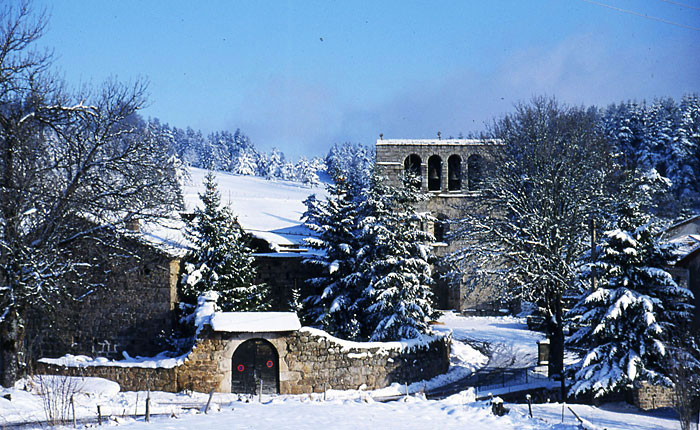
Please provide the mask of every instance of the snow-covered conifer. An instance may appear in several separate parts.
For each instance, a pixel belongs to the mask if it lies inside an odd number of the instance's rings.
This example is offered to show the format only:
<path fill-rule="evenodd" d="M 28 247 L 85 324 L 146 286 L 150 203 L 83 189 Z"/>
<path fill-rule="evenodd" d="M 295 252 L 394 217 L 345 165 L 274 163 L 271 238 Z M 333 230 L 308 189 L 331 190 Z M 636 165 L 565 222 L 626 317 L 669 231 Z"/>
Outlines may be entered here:
<path fill-rule="evenodd" d="M 360 183 L 346 180 L 338 174 L 335 184 L 328 186 L 329 199 L 321 202 L 313 196 L 307 200 L 306 225 L 317 234 L 309 242 L 312 247 L 324 250 L 323 254 L 309 262 L 322 266 L 325 273 L 310 282 L 317 292 L 306 300 L 305 307 L 306 313 L 312 316 L 312 321 L 337 336 L 357 340 L 394 340 L 404 338 L 414 338 L 428 330 L 428 321 L 435 316 L 430 287 L 432 283 L 430 263 L 432 254 L 428 243 L 432 241 L 430 235 L 420 230 L 420 226 L 425 217 L 416 213 L 413 205 L 419 198 L 414 187 L 395 189 L 386 186 L 376 177 L 371 181 L 372 187 L 363 188 Z"/>
<path fill-rule="evenodd" d="M 610 230 L 606 231 L 597 251 L 598 259 L 583 269 L 584 277 L 596 276 L 597 288 L 585 292 L 568 315 L 576 322 L 578 328 L 568 341 L 570 345 L 586 352 L 574 368 L 576 381 L 569 391 L 574 394 L 591 393 L 598 396 L 622 390 L 639 379 L 670 385 L 669 372 L 667 368 L 667 355 L 670 346 L 669 339 L 682 321 L 690 318 L 689 291 L 677 284 L 665 269 L 673 259 L 672 250 L 660 245 L 645 207 L 649 202 L 653 188 L 650 183 L 660 178 L 648 175 L 626 181 L 615 212 L 616 217 Z"/>
<path fill-rule="evenodd" d="M 258 170 L 255 154 L 251 150 L 245 149 L 239 152 L 236 158 L 232 164 L 233 166 L 233 172 L 239 175 L 245 175 L 254 176 Z"/>
<path fill-rule="evenodd" d="M 205 291 L 216 291 L 220 294 L 217 303 L 223 311 L 260 311 L 268 309 L 267 290 L 265 285 L 254 283 L 256 274 L 250 249 L 247 245 L 246 236 L 229 208 L 221 205 L 221 199 L 213 173 L 209 172 L 204 181 L 205 191 L 199 194 L 202 206 L 195 209 L 192 219 L 186 219 L 186 234 L 193 246 L 193 251 L 184 264 L 184 275 L 181 282 L 181 292 L 185 300 L 195 303 L 199 294 Z"/>
<path fill-rule="evenodd" d="M 357 227 L 356 200 L 360 198 L 359 190 L 352 188 L 346 181 L 340 180 L 327 186 L 328 200 L 318 200 L 314 194 L 305 201 L 307 209 L 304 215 L 305 225 L 316 234 L 307 241 L 311 247 L 325 252 L 306 262 L 319 267 L 323 274 L 308 281 L 315 292 L 306 298 L 303 305 L 305 314 L 311 324 L 318 324 L 334 335 L 349 339 L 361 339 L 361 310 L 357 307 L 362 290 L 357 278 L 350 276 L 356 271 L 358 247 L 356 235 Z"/>
<path fill-rule="evenodd" d="M 415 205 L 422 197 L 414 186 L 392 188 L 382 184 L 382 179 L 374 175 L 372 179 L 372 186 L 366 189 L 366 195 L 360 207 L 359 238 L 362 246 L 358 255 L 359 263 L 357 277 L 366 282 L 361 303 L 367 309 L 364 325 L 370 341 L 382 341 L 415 338 L 429 330 L 428 322 L 437 315 L 433 307 L 431 264 L 434 259 L 430 243 L 435 239 L 419 227 L 427 221 L 427 215 L 416 212 Z"/>
<path fill-rule="evenodd" d="M 319 176 L 318 178 L 317 170 L 312 163 L 309 162 L 306 158 L 302 156 L 298 161 L 294 167 L 296 175 L 296 180 L 304 184 L 311 185 L 316 185 L 320 183 Z"/>

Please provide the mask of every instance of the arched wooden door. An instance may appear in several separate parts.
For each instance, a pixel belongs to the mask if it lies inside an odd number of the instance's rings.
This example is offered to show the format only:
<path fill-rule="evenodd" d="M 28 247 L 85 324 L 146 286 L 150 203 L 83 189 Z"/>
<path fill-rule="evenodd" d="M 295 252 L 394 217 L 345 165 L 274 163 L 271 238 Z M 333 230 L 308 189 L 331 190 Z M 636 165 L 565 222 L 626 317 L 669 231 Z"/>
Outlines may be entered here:
<path fill-rule="evenodd" d="M 262 394 L 279 394 L 279 359 L 278 354 L 274 346 L 269 342 L 263 339 L 250 339 L 240 344 L 232 356 L 232 371 L 231 392 L 238 393 L 259 394 L 262 380 Z"/>

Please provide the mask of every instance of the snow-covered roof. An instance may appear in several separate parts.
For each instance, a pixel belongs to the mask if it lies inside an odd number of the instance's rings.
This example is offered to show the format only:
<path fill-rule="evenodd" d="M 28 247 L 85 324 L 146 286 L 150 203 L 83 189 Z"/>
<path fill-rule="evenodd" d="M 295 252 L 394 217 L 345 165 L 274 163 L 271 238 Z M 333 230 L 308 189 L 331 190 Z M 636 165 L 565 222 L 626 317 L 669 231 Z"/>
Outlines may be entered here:
<path fill-rule="evenodd" d="M 258 177 L 237 175 L 223 172 L 215 172 L 222 203 L 229 205 L 244 230 L 252 235 L 268 242 L 273 250 L 280 252 L 291 252 L 308 251 L 303 239 L 312 234 L 302 223 L 301 218 L 306 209 L 304 202 L 312 193 L 321 197 L 326 195 L 325 188 L 321 185 L 311 187 L 288 181 L 273 181 Z M 183 223 L 179 220 L 171 220 L 162 225 L 149 222 L 141 226 L 143 240 L 175 256 L 183 256 L 187 250 L 187 242 L 183 235 Z M 198 194 L 204 191 L 203 182 L 208 170 L 189 167 L 190 178 L 183 188 L 183 194 L 186 212 L 191 212 L 200 202 Z"/>
<path fill-rule="evenodd" d="M 691 231 L 698 232 L 698 228 L 694 227 L 700 222 L 700 214 L 692 217 L 685 219 L 670 226 L 661 232 L 662 237 L 671 237 L 676 236 L 679 234 L 688 233 Z M 689 231 L 682 232 L 686 227 Z"/>
<path fill-rule="evenodd" d="M 502 144 L 502 141 L 497 139 L 380 139 L 376 141 L 376 146 L 389 145 L 432 145 L 455 146 L 472 146 L 495 145 Z"/>
<path fill-rule="evenodd" d="M 670 239 L 669 243 L 676 245 L 674 252 L 678 258 L 680 260 L 699 250 L 700 250 L 700 235 L 694 234 L 689 234 Z"/>
<path fill-rule="evenodd" d="M 300 329 L 301 325 L 296 313 L 292 312 L 216 312 L 211 317 L 210 324 L 214 332 L 251 332 L 255 333 L 266 332 L 278 332 L 295 331 Z"/>

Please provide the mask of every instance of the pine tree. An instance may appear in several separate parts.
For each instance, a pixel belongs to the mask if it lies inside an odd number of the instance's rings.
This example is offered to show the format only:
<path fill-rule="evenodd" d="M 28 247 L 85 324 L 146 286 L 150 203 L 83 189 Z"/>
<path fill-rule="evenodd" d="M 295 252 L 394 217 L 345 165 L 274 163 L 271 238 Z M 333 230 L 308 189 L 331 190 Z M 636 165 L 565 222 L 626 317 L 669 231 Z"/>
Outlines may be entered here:
<path fill-rule="evenodd" d="M 671 248 L 660 246 L 645 207 L 650 202 L 652 187 L 650 183 L 659 179 L 648 176 L 626 181 L 616 209 L 616 217 L 610 230 L 606 232 L 597 252 L 598 259 L 585 267 L 584 277 L 596 276 L 598 280 L 597 288 L 584 293 L 568 315 L 581 326 L 569 339 L 569 344 L 586 352 L 583 358 L 574 368 L 576 381 L 569 391 L 573 394 L 593 393 L 596 397 L 623 389 L 638 379 L 670 385 L 670 378 L 666 358 L 670 346 L 669 339 L 680 323 L 690 318 L 689 291 L 677 285 L 665 268 L 673 259 Z"/>
<path fill-rule="evenodd" d="M 356 239 L 357 223 L 356 201 L 359 197 L 359 190 L 353 188 L 348 182 L 341 180 L 327 186 L 328 200 L 322 201 L 312 195 L 305 202 L 307 210 L 304 215 L 305 225 L 315 233 L 315 237 L 307 241 L 312 248 L 325 251 L 316 257 L 305 261 L 322 269 L 323 275 L 309 280 L 309 284 L 316 291 L 304 300 L 304 313 L 310 324 L 319 325 L 332 334 L 348 339 L 361 339 L 361 311 L 358 307 L 358 300 L 361 295 L 361 289 L 356 283 L 357 279 L 351 275 L 355 272 L 357 265 L 356 259 L 359 246 Z"/>
<path fill-rule="evenodd" d="M 313 164 L 306 159 L 307 158 L 302 156 L 298 161 L 294 167 L 295 172 L 296 176 L 295 180 L 304 184 L 311 185 L 316 185 L 320 183 L 317 171 Z"/>
<path fill-rule="evenodd" d="M 433 257 L 427 242 L 433 241 L 430 235 L 420 230 L 420 225 L 424 218 L 415 212 L 414 205 L 419 199 L 414 187 L 395 189 L 384 186 L 377 177 L 373 177 L 370 188 L 363 188 L 360 182 L 347 181 L 340 175 L 336 182 L 328 188 L 329 199 L 321 202 L 313 196 L 307 200 L 306 224 L 317 236 L 308 241 L 313 248 L 324 250 L 323 254 L 309 262 L 322 266 L 324 275 L 311 280 L 311 285 L 316 288 L 317 294 L 310 296 L 305 303 L 306 314 L 311 316 L 312 321 L 336 336 L 356 340 L 393 340 L 415 337 L 430 330 L 427 322 L 436 316 L 432 303 L 430 263 Z"/>
<path fill-rule="evenodd" d="M 255 153 L 249 150 L 241 150 L 238 155 L 234 160 L 233 165 L 233 171 L 235 174 L 252 176 L 255 175 L 258 169 L 255 158 Z"/>
<path fill-rule="evenodd" d="M 268 309 L 267 288 L 261 284 L 255 284 L 256 271 L 253 265 L 254 260 L 245 234 L 228 207 L 222 205 L 214 174 L 210 171 L 204 181 L 205 191 L 199 195 L 203 207 L 195 209 L 192 219 L 186 219 L 186 235 L 193 245 L 193 251 L 185 261 L 185 273 L 180 284 L 183 297 L 186 302 L 195 303 L 201 293 L 211 290 L 219 292 L 218 306 L 225 311 L 262 311 Z"/>
<path fill-rule="evenodd" d="M 418 194 L 416 187 L 389 188 L 375 174 L 372 178 L 372 186 L 367 189 L 360 210 L 360 242 L 362 246 L 358 255 L 360 263 L 356 277 L 365 281 L 367 285 L 362 291 L 364 295 L 359 302 L 361 308 L 366 309 L 365 324 L 368 340 L 381 341 L 415 338 L 429 331 L 428 322 L 437 316 L 433 306 L 431 267 L 434 258 L 429 243 L 434 241 L 431 235 L 421 230 L 420 226 L 427 221 L 426 215 L 416 213 L 415 204 L 424 197 Z"/>

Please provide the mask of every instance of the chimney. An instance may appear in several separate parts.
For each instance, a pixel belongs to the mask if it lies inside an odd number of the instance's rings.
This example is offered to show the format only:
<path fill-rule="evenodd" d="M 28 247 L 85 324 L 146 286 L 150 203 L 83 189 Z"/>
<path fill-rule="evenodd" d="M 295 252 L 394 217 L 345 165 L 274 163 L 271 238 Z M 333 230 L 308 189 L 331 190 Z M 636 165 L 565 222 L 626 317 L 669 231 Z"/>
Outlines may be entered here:
<path fill-rule="evenodd" d="M 126 221 L 126 229 L 129 231 L 137 233 L 140 232 L 140 224 L 139 219 L 135 218 L 131 218 Z"/>

